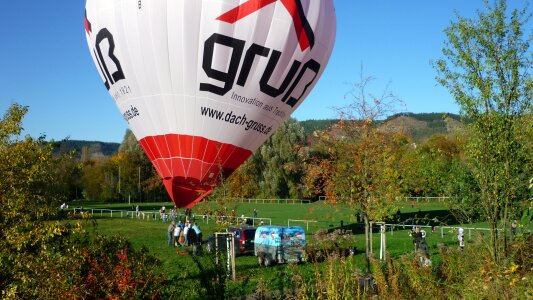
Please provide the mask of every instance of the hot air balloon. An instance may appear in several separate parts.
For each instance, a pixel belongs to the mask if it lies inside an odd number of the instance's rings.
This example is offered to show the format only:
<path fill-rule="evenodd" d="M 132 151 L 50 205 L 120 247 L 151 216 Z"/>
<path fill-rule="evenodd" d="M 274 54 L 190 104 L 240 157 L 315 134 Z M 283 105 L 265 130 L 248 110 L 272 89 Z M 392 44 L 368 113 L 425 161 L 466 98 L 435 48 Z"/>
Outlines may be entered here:
<path fill-rule="evenodd" d="M 207 195 L 249 157 L 305 99 L 326 67 L 334 44 L 336 26 L 333 0 L 152 0 L 87 0 L 84 24 L 89 49 L 99 75 L 129 126 L 157 171 L 176 206 L 190 208 Z"/>

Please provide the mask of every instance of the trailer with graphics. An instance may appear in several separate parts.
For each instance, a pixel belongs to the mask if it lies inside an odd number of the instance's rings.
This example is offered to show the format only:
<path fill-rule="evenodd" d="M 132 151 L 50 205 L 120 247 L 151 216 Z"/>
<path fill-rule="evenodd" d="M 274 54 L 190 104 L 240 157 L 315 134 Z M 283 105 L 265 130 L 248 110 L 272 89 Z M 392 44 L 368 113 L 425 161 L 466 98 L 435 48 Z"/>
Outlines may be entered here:
<path fill-rule="evenodd" d="M 299 263 L 306 261 L 306 239 L 304 229 L 299 226 L 292 226 L 288 227 L 280 226 L 259 226 L 255 232 L 254 247 L 254 252 L 258 259 L 259 265 L 269 266 L 275 263 L 286 263 L 290 262 Z"/>

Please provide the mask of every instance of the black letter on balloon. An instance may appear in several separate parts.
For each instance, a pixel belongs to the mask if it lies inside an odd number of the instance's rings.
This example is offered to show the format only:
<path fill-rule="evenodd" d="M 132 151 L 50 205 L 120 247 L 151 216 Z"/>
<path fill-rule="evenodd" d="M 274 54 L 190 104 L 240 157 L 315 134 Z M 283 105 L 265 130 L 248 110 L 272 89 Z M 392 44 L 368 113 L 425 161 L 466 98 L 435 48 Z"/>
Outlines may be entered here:
<path fill-rule="evenodd" d="M 202 67 L 208 77 L 214 79 L 218 80 L 224 83 L 224 87 L 221 87 L 207 83 L 200 83 L 200 91 L 207 91 L 222 96 L 226 94 L 232 87 L 237 74 L 238 69 L 241 57 L 244 49 L 245 41 L 237 39 L 227 36 L 215 33 L 204 42 L 204 53 Z M 227 72 L 216 70 L 212 68 L 215 44 L 218 44 L 232 48 L 231 60 Z"/>
<path fill-rule="evenodd" d="M 247 78 L 249 74 L 256 55 L 267 57 L 269 53 L 270 49 L 256 44 L 255 43 L 247 50 L 239 76 L 237 83 L 238 85 L 243 86 L 245 85 Z"/>
<path fill-rule="evenodd" d="M 106 79 L 105 84 L 106 88 L 109 90 L 111 85 L 120 80 L 125 79 L 120 63 L 116 56 L 114 54 L 115 45 L 114 40 L 112 35 L 107 28 L 102 28 L 98 33 L 96 39 L 96 43 L 97 57 L 96 55 L 98 63 L 101 71 Z M 104 39 L 107 39 L 109 44 L 108 56 L 116 66 L 117 70 L 111 75 L 107 66 L 101 51 L 100 44 Z"/>
<path fill-rule="evenodd" d="M 312 59 L 305 63 L 297 77 L 288 91 L 285 95 L 282 100 L 284 102 L 288 105 L 292 107 L 300 100 L 305 93 L 309 86 L 313 83 L 317 76 L 320 69 L 320 64 Z M 296 98 L 290 96 L 302 78 L 304 74 L 307 69 L 309 69 L 315 73 L 312 80 L 306 84 L 300 96 Z"/>
<path fill-rule="evenodd" d="M 279 88 L 272 87 L 268 83 L 277 65 L 281 55 L 281 52 L 274 50 L 270 58 L 264 73 L 260 81 L 260 90 L 264 93 L 272 97 L 276 97 L 282 94 L 292 80 L 297 71 L 301 64 L 299 61 L 295 60 L 292 64 L 290 69 L 284 80 Z"/>

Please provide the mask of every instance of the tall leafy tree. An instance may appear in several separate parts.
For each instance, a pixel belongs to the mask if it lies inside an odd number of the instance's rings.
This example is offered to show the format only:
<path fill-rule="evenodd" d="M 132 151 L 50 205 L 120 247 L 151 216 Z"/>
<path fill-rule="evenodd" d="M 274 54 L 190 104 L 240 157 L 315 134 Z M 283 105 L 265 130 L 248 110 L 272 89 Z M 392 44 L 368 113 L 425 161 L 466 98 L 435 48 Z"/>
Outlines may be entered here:
<path fill-rule="evenodd" d="M 118 185 L 118 166 L 116 161 L 108 157 L 97 157 L 96 158 L 92 158 L 83 161 L 83 172 L 82 179 L 84 187 L 83 193 L 83 197 L 88 200 L 117 201 L 120 199 Z"/>
<path fill-rule="evenodd" d="M 456 138 L 449 136 L 437 134 L 432 136 L 426 141 L 412 147 L 406 156 L 408 160 L 405 176 L 406 176 L 406 192 L 412 196 L 446 196 L 446 189 L 448 182 L 453 181 L 454 173 L 453 165 L 460 162 L 460 153 L 462 150 L 463 142 Z"/>
<path fill-rule="evenodd" d="M 305 158 L 306 153 L 304 147 L 305 136 L 303 127 L 294 119 L 287 119 L 278 129 L 265 144 L 260 147 L 259 151 L 263 161 L 262 179 L 260 182 L 260 188 L 265 197 L 298 198 L 302 198 L 303 188 L 301 181 L 305 171 L 302 163 Z"/>
<path fill-rule="evenodd" d="M 53 215 L 60 204 L 61 197 L 54 185 L 57 179 L 53 177 L 54 172 L 51 151 L 51 144 L 45 143 L 43 138 L 35 139 L 30 137 L 20 138 L 22 120 L 28 108 L 14 103 L 0 121 L 0 202 L 2 206 L 0 213 L 0 241 L 2 248 L 16 250 L 28 248 L 41 239 L 40 230 L 33 230 L 33 226 L 37 225 L 36 222 L 46 220 L 49 216 Z"/>
<path fill-rule="evenodd" d="M 470 122 L 471 138 L 466 151 L 470 167 L 479 187 L 480 193 L 480 202 L 491 228 L 493 259 L 498 260 L 499 241 L 497 235 L 498 223 L 501 219 L 504 229 L 507 224 L 507 217 L 514 202 L 518 197 L 517 190 L 525 181 L 520 179 L 524 162 L 531 159 L 523 156 L 523 146 L 516 134 L 517 123 L 531 105 L 530 88 L 528 83 L 531 79 L 530 71 L 533 57 L 530 47 L 533 34 L 524 32 L 526 25 L 530 18 L 527 7 L 508 12 L 506 0 L 497 0 L 492 6 L 485 0 L 485 11 L 477 11 L 477 17 L 471 19 L 458 16 L 445 31 L 447 38 L 443 51 L 444 57 L 434 62 L 438 73 L 437 81 L 450 91 L 459 105 L 462 113 Z M 502 242 L 506 246 L 506 234 Z"/>
<path fill-rule="evenodd" d="M 323 173 L 323 188 L 329 201 L 348 203 L 357 207 L 364 213 L 367 267 L 367 272 L 370 272 L 370 221 L 381 221 L 395 210 L 394 204 L 401 195 L 401 159 L 404 147 L 409 144 L 407 138 L 401 134 L 389 133 L 379 130 L 378 120 L 387 116 L 401 101 L 389 91 L 388 86 L 377 96 L 368 91 L 370 83 L 375 79 L 371 77 L 364 77 L 361 71 L 361 80 L 353 85 L 353 89 L 347 94 L 351 99 L 350 104 L 344 107 L 337 108 L 341 120 L 336 127 L 321 137 L 330 156 L 329 161 L 321 163 L 322 167 L 327 168 Z"/>
<path fill-rule="evenodd" d="M 302 182 L 305 172 L 303 161 L 306 159 L 307 153 L 304 147 L 305 139 L 305 135 L 303 127 L 294 119 L 289 119 L 283 123 L 273 135 L 233 174 L 228 178 L 227 183 L 220 188 L 227 188 L 231 196 L 248 197 L 255 196 L 275 198 L 302 198 L 304 189 Z"/>
<path fill-rule="evenodd" d="M 120 191 L 122 197 L 138 200 L 142 200 L 143 195 L 148 195 L 154 192 L 154 190 L 159 191 L 162 187 L 161 181 L 155 170 L 131 130 L 128 129 L 125 134 L 123 141 L 119 148 L 118 154 L 113 157 L 121 171 L 121 176 L 120 180 L 121 184 Z"/>
<path fill-rule="evenodd" d="M 227 188 L 230 195 L 234 197 L 245 198 L 250 198 L 258 196 L 260 192 L 259 182 L 261 178 L 263 164 L 262 157 L 259 151 L 257 151 L 228 178 L 227 185 L 223 184 L 221 188 Z"/>

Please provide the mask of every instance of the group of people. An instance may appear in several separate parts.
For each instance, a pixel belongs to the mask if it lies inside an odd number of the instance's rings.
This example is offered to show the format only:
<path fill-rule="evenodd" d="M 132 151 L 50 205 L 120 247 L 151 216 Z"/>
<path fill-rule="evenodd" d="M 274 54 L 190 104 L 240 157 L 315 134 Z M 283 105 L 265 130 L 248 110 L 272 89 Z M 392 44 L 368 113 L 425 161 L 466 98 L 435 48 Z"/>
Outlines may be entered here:
<path fill-rule="evenodd" d="M 196 222 L 193 224 L 187 219 L 184 224 L 181 220 L 177 223 L 173 220 L 170 224 L 167 231 L 168 237 L 168 247 L 173 245 L 176 247 L 183 246 L 200 245 L 202 241 L 202 232 L 199 225 Z"/>

